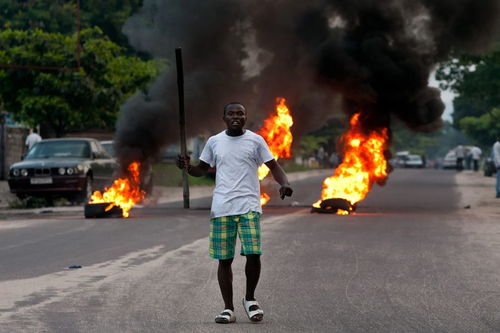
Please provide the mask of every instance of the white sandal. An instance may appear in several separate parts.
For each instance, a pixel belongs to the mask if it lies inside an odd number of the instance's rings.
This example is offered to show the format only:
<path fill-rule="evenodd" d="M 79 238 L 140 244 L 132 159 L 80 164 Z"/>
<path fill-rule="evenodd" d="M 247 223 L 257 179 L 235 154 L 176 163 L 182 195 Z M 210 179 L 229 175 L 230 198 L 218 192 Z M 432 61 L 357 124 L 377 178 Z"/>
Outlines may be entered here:
<path fill-rule="evenodd" d="M 242 300 L 243 306 L 249 319 L 253 322 L 259 322 L 263 320 L 264 311 L 263 313 L 263 311 L 256 300 L 251 301 L 247 301 L 244 297 Z M 254 310 L 249 310 L 252 306 L 256 306 L 258 308 Z"/>
<path fill-rule="evenodd" d="M 236 318 L 233 311 L 229 309 L 224 309 L 220 314 L 215 317 L 215 322 L 221 324 L 225 324 L 234 323 L 236 320 Z"/>

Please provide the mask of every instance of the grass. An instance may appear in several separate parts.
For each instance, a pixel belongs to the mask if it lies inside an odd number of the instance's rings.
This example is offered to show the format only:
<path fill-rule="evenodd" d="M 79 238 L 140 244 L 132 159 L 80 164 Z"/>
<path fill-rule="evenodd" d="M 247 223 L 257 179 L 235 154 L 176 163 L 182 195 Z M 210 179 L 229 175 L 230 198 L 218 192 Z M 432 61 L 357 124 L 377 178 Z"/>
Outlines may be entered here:
<path fill-rule="evenodd" d="M 182 187 L 182 171 L 177 168 L 175 164 L 159 163 L 154 165 L 153 166 L 153 177 L 155 185 L 164 186 Z M 188 176 L 188 181 L 190 186 L 201 186 L 214 185 L 216 180 L 208 177 L 196 177 Z"/>
<path fill-rule="evenodd" d="M 286 173 L 298 172 L 303 171 L 314 170 L 319 168 L 310 167 L 305 165 L 301 165 L 293 163 L 287 163 L 281 166 L 283 167 L 283 168 Z"/>

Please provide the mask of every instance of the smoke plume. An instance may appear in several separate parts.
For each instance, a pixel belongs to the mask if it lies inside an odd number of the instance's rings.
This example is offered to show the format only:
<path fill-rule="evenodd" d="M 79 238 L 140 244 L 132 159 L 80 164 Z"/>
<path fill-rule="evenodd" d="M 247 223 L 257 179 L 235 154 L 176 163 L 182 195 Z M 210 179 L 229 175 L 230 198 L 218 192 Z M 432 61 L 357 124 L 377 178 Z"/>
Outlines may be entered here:
<path fill-rule="evenodd" d="M 262 119 L 273 109 L 275 96 L 285 97 L 295 119 L 294 132 L 295 136 L 320 126 L 339 109 L 339 95 L 342 99 L 341 109 L 349 114 L 360 111 L 366 128 L 390 127 L 390 118 L 395 115 L 410 128 L 419 131 L 430 131 L 439 127 L 444 106 L 438 89 L 428 87 L 429 75 L 438 62 L 446 60 L 453 52 L 480 52 L 486 49 L 498 34 L 500 1 L 496 0 L 303 0 L 210 0 L 145 0 L 143 8 L 126 22 L 124 30 L 134 48 L 169 60 L 171 65 L 156 81 L 146 94 L 134 95 L 123 107 L 117 127 L 117 150 L 122 159 L 143 159 L 156 154 L 162 145 L 176 141 L 178 136 L 177 97 L 174 48 L 183 47 L 188 135 L 211 133 L 222 129 L 222 108 L 228 101 L 239 100 L 247 107 L 250 125 Z"/>

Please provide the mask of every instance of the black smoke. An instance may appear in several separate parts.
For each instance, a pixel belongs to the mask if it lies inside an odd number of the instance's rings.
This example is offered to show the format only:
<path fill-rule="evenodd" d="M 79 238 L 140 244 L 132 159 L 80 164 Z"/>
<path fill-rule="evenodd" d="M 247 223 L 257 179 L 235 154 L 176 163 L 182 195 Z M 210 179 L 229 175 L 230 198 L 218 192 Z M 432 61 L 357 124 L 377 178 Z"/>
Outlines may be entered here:
<path fill-rule="evenodd" d="M 273 109 L 276 96 L 286 97 L 295 119 L 294 132 L 295 136 L 320 126 L 339 109 L 349 114 L 360 111 L 366 128 L 390 127 L 390 119 L 395 115 L 415 131 L 430 131 L 439 128 L 444 107 L 438 89 L 428 87 L 429 76 L 438 63 L 459 52 L 480 52 L 486 49 L 498 34 L 500 1 L 496 0 L 313 0 L 306 1 L 290 0 L 145 0 L 143 8 L 126 22 L 124 30 L 133 46 L 154 56 L 170 59 L 171 65 L 156 81 L 146 95 L 139 94 L 131 98 L 123 107 L 117 127 L 117 150 L 123 161 L 146 158 L 157 153 L 162 145 L 178 140 L 177 96 L 174 48 L 183 47 L 188 134 L 211 133 L 221 129 L 222 106 L 228 101 L 238 100 L 247 106 L 250 119 L 257 123 Z"/>

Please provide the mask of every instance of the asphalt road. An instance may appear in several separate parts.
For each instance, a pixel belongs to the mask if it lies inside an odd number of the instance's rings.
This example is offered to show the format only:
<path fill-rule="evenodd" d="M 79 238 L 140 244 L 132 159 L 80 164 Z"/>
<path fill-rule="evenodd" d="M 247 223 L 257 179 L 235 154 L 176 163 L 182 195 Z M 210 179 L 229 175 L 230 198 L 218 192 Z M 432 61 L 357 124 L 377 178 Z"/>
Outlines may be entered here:
<path fill-rule="evenodd" d="M 207 224 L 209 200 L 203 198 L 192 203 L 193 209 L 185 212 L 178 203 L 133 211 L 129 219 L 86 220 L 80 215 L 60 214 L 47 215 L 42 218 L 19 219 L 14 217 L 0 222 L 0 332 L 210 332 L 214 331 L 267 332 L 500 332 L 500 267 L 499 263 L 500 227 L 496 221 L 479 216 L 475 218 L 463 213 L 452 171 L 430 170 L 396 170 L 385 187 L 375 187 L 353 216 L 310 214 L 308 205 L 318 199 L 321 177 L 295 182 L 295 198 L 281 202 L 274 197 L 263 216 L 263 267 L 261 279 L 256 295 L 265 312 L 264 322 L 255 325 L 249 322 L 239 301 L 244 294 L 244 258 L 237 256 L 234 265 L 234 288 L 237 323 L 227 326 L 214 324 L 213 317 L 223 309 L 216 278 L 217 262 L 208 258 Z M 71 265 L 81 265 L 82 269 L 65 269 Z"/>

